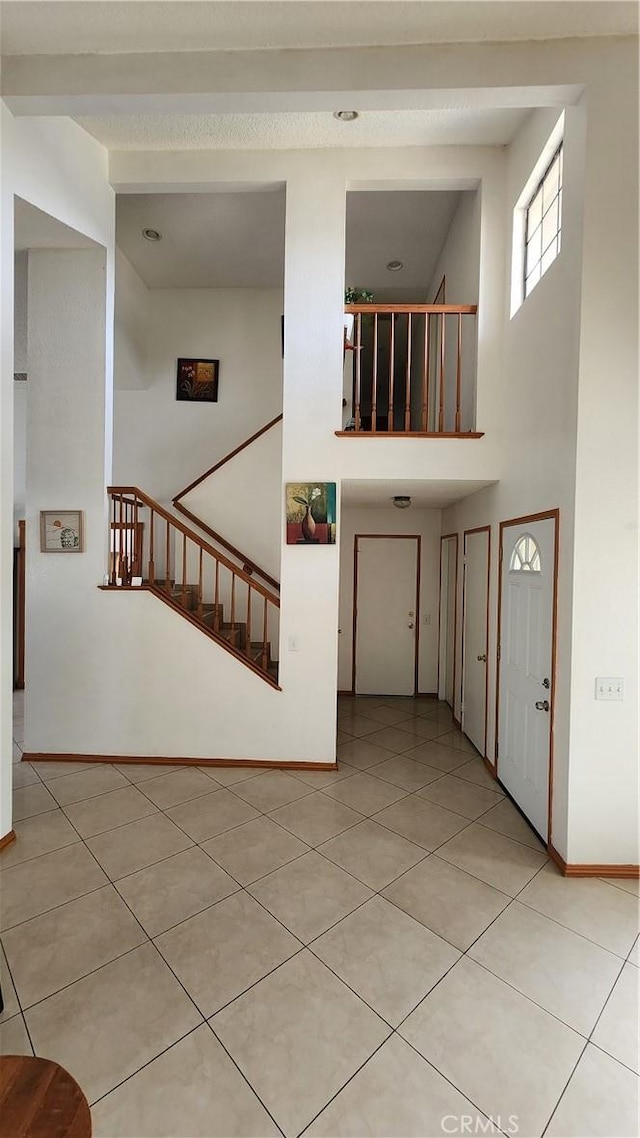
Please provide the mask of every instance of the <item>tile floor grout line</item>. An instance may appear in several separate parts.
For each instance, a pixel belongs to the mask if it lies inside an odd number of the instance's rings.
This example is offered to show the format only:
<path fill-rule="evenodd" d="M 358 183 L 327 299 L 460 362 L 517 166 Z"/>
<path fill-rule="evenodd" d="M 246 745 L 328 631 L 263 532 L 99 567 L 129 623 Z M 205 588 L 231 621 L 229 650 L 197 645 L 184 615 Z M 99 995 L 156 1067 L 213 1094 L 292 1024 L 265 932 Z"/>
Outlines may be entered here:
<path fill-rule="evenodd" d="M 603 1046 L 590 1039 L 587 1042 L 602 1054 L 606 1055 L 610 1059 L 625 1070 L 631 1072 L 635 1077 L 637 1081 L 639 1077 L 639 1072 L 635 1068 L 631 1067 L 625 1062 L 605 1049 Z"/>
<path fill-rule="evenodd" d="M 28 1026 L 18 990 L 4 945 L 3 943 L 1 946 L 2 955 L 4 959 L 6 968 L 9 974 L 18 1005 L 19 1010 L 18 1014 L 20 1015 L 30 1044 L 33 1057 L 36 1053 L 34 1043 Z M 13 1017 L 8 1017 L 12 1019 Z"/>
<path fill-rule="evenodd" d="M 98 832 L 82 836 L 71 818 L 64 807 L 61 806 L 60 809 L 65 817 L 74 828 L 78 834 L 81 841 L 86 842 L 102 836 L 106 833 L 110 833 L 123 828 L 128 825 L 132 825 L 151 817 L 155 813 L 160 812 L 158 808 L 138 818 L 131 819 L 125 822 L 118 823 Z M 68 804 L 73 806 L 78 805 L 82 805 L 94 799 L 88 799 L 78 803 Z M 106 794 L 117 793 L 117 791 L 107 791 Z M 120 789 L 128 789 L 124 787 Z"/>
<path fill-rule="evenodd" d="M 345 1082 L 320 1109 L 297 1135 L 297 1138 L 302 1138 L 317 1119 L 346 1088 L 352 1081 L 385 1045 L 392 1037 L 395 1033 L 393 1028 L 389 1035 L 385 1037 L 375 1049 L 360 1065 Z"/>
<path fill-rule="evenodd" d="M 447 1075 L 443 1072 L 435 1065 L 434 1061 L 425 1057 L 412 1042 L 401 1035 L 398 1028 L 396 1033 L 411 1049 L 418 1057 L 436 1072 L 438 1076 L 445 1080 L 450 1086 L 476 1109 L 485 1118 L 489 1117 L 485 1110 L 475 1103 L 468 1093 L 463 1090 Z M 488 1131 L 479 1129 L 477 1133 L 485 1134 Z"/>
<path fill-rule="evenodd" d="M 0 940 L 9 932 L 39 917 L 54 912 L 65 905 L 90 895 L 105 887 L 106 885 L 113 884 L 107 876 L 105 881 L 94 887 L 73 897 L 67 899 L 19 921 L 14 924 L 0 930 Z M 18 868 L 27 863 L 25 862 L 7 869 Z M 49 854 L 39 855 L 45 857 L 50 856 Z M 55 850 L 50 853 L 56 853 L 60 850 Z M 67 849 L 72 847 L 68 846 L 61 849 Z M 72 843 L 72 845 L 76 845 L 80 843 Z"/>
<path fill-rule="evenodd" d="M 585 1044 L 572 1068 L 564 1086 L 541 1132 L 541 1138 L 544 1138 L 556 1112 L 581 1061 L 584 1056 L 590 1041 L 586 1040 Z"/>
<path fill-rule="evenodd" d="M 287 1138 L 284 1131 L 278 1123 L 275 1117 L 262 1099 L 244 1071 L 214 1029 L 210 1021 L 207 1019 L 206 1023 L 209 1029 L 218 1043 L 222 1048 L 253 1094 L 257 1099 L 282 1136 Z"/>
<path fill-rule="evenodd" d="M 295 953 L 289 956 L 286 956 L 284 960 L 278 960 L 278 964 L 274 964 L 272 968 L 269 968 L 269 972 L 265 972 L 263 976 L 256 980 L 252 980 L 251 984 L 249 984 L 234 996 L 227 1000 L 227 1003 L 223 1004 L 219 1007 L 216 1007 L 215 1012 L 212 1012 L 211 1015 L 205 1015 L 205 1022 L 211 1025 L 211 1021 L 215 1020 L 215 1016 L 223 1012 L 227 1011 L 227 1008 L 236 1003 L 236 1000 L 240 999 L 247 995 L 247 992 L 250 992 L 275 972 L 278 972 L 278 970 L 291 962 L 298 956 L 305 952 L 306 946 L 297 936 L 296 939 L 301 948 L 296 948 Z M 293 938 L 294 933 L 290 933 Z M 288 928 L 285 932 L 289 932 Z"/>
<path fill-rule="evenodd" d="M 567 931 L 571 932 L 592 944 L 610 953 L 618 959 L 624 962 L 628 959 L 619 953 L 595 940 L 585 934 L 573 929 L 569 926 L 564 924 L 555 917 L 553 917 L 535 908 L 531 903 L 524 899 L 518 894 L 516 899 L 524 906 L 528 909 L 546 918 Z M 534 876 L 535 876 L 551 862 L 549 860 Z M 524 886 L 520 892 L 523 893 L 527 886 Z M 633 948 L 636 940 L 633 941 L 630 952 Z M 529 881 L 527 885 L 532 884 Z"/>

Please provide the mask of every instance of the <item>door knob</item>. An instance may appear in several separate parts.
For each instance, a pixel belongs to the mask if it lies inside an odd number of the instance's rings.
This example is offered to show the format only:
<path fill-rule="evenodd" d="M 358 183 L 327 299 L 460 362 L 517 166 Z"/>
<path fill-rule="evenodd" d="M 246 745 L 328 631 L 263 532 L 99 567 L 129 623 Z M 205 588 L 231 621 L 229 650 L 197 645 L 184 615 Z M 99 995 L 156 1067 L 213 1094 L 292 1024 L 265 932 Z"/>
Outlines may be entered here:
<path fill-rule="evenodd" d="M 414 628 L 414 625 L 411 621 L 408 625 L 409 630 Z"/>
<path fill-rule="evenodd" d="M 486 656 L 487 655 L 483 654 L 477 656 L 477 661 L 480 662 L 486 662 Z"/>
<path fill-rule="evenodd" d="M 548 712 L 550 708 L 549 700 L 544 700 L 542 701 L 536 701 L 535 706 L 536 710 Z"/>

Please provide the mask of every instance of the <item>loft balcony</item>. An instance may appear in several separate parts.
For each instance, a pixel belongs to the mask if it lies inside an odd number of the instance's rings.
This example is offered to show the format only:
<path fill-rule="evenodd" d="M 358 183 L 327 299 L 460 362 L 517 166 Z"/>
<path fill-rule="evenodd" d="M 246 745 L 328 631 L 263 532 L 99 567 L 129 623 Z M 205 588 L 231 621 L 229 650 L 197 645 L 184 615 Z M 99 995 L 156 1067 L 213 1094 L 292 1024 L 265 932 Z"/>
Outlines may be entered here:
<path fill-rule="evenodd" d="M 477 306 L 444 304 L 367 304 L 345 305 L 343 417 L 342 429 L 335 433 L 342 437 L 381 437 L 480 438 L 484 434 L 476 428 L 476 388 Z"/>

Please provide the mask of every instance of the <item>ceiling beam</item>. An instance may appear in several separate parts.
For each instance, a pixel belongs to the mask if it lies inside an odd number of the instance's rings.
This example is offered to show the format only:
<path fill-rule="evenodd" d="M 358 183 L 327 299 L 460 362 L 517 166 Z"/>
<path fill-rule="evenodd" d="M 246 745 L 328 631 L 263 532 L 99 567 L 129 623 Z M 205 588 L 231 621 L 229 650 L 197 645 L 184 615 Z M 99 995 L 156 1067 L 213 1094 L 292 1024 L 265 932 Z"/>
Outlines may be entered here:
<path fill-rule="evenodd" d="M 584 72 L 582 60 L 603 49 L 603 40 L 567 40 L 542 43 L 467 44 L 312 50 L 12 56 L 3 59 L 1 94 L 14 115 L 198 114 L 334 110 L 346 106 L 361 110 L 450 109 L 560 105 L 576 102 L 583 90 Z"/>

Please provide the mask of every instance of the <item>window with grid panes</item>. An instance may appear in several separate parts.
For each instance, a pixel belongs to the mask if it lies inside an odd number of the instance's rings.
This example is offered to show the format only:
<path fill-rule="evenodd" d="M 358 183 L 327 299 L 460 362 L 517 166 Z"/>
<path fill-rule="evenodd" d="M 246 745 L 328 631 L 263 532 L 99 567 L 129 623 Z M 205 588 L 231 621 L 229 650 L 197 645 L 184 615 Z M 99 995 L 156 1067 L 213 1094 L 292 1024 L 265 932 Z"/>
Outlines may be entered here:
<path fill-rule="evenodd" d="M 526 209 L 525 226 L 524 283 L 524 297 L 527 297 L 559 253 L 561 245 L 562 198 L 563 149 L 561 144 L 552 159 L 536 189 Z"/>

